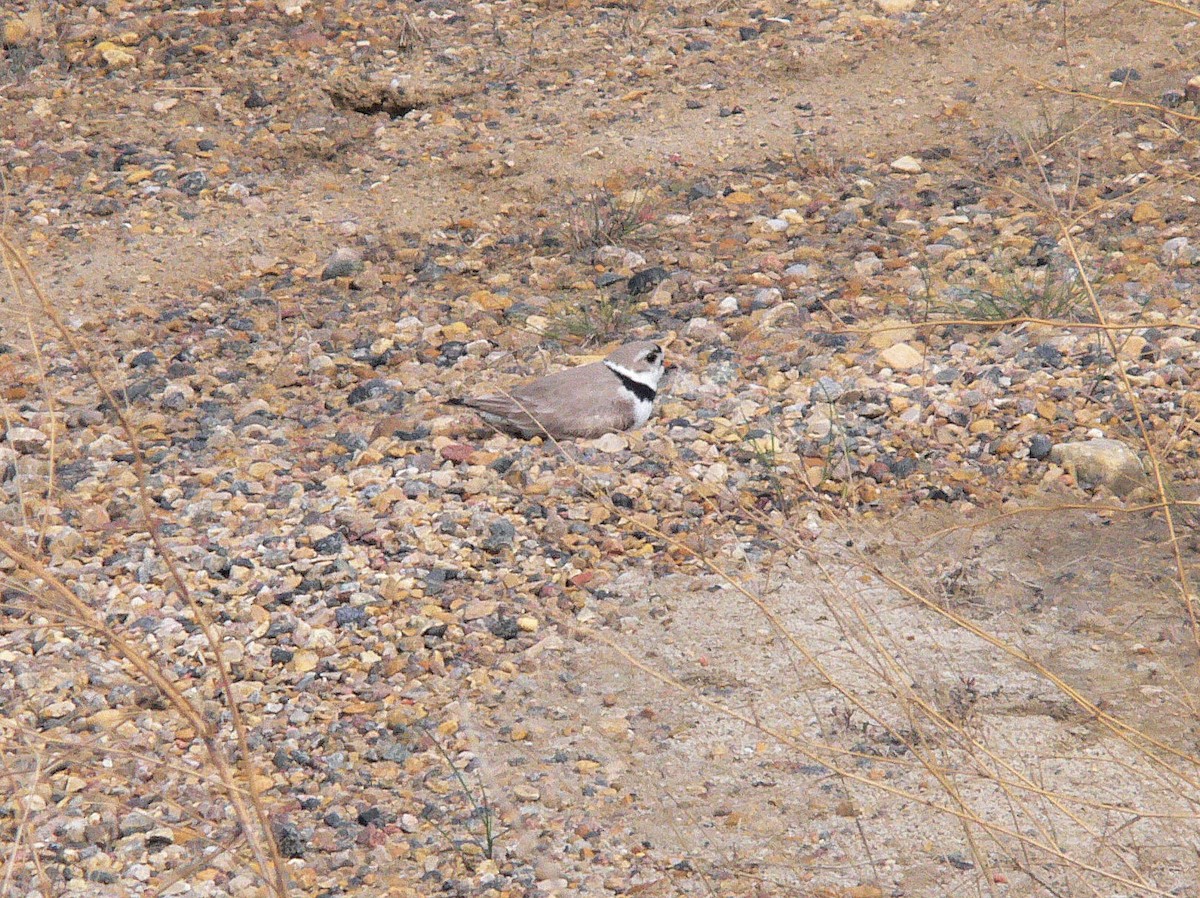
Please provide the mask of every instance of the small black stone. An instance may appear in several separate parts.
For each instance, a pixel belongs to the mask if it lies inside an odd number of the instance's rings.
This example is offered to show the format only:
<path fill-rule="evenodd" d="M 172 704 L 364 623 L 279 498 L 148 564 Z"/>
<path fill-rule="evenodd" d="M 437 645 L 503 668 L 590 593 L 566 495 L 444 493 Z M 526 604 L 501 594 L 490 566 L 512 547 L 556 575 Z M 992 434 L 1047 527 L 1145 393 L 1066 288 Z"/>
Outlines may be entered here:
<path fill-rule="evenodd" d="M 382 810 L 377 807 L 369 807 L 364 809 L 358 814 L 357 821 L 359 824 L 365 826 L 381 822 L 384 816 Z"/>
<path fill-rule="evenodd" d="M 245 108 L 252 109 L 262 108 L 268 106 L 269 102 L 257 88 L 252 88 L 244 101 Z"/>
<path fill-rule="evenodd" d="M 650 292 L 663 280 L 668 276 L 668 272 L 660 267 L 651 267 L 636 273 L 629 278 L 628 290 L 631 295 L 640 295 Z"/>
<path fill-rule="evenodd" d="M 628 496 L 619 492 L 613 493 L 611 498 L 613 505 L 620 508 L 631 509 L 634 507 L 634 501 Z"/>
<path fill-rule="evenodd" d="M 336 532 L 316 541 L 313 545 L 314 550 L 320 554 L 325 555 L 334 555 L 340 553 L 346 544 L 344 536 L 339 532 Z"/>
<path fill-rule="evenodd" d="M 492 635 L 505 640 L 511 640 L 516 638 L 520 633 L 519 626 L 514 618 L 506 617 L 500 617 L 490 623 L 488 628 Z"/>
<path fill-rule="evenodd" d="M 1130 81 L 1137 81 L 1142 79 L 1142 76 L 1138 70 L 1132 67 L 1123 66 L 1115 69 L 1111 72 L 1109 77 L 1111 81 L 1126 83 Z"/>
<path fill-rule="evenodd" d="M 712 45 L 710 41 L 696 39 L 698 40 L 694 40 L 688 41 L 684 46 L 685 51 L 692 52 L 698 52 L 710 49 Z"/>
<path fill-rule="evenodd" d="M 285 664 L 290 663 L 294 656 L 292 651 L 276 646 L 271 649 L 270 656 L 271 662 L 275 664 Z"/>
<path fill-rule="evenodd" d="M 1186 99 L 1186 94 L 1178 90 L 1167 90 L 1162 95 L 1161 102 L 1164 107 L 1171 108 L 1176 108 L 1182 105 Z"/>
<path fill-rule="evenodd" d="M 388 394 L 391 390 L 389 383 L 384 378 L 373 378 L 354 388 L 350 393 L 347 399 L 348 404 L 352 406 Z"/>
<path fill-rule="evenodd" d="M 348 627 L 356 627 L 367 620 L 367 616 L 366 612 L 363 608 L 356 606 L 344 605 L 337 608 L 335 612 L 335 621 L 339 626 Z"/>
<path fill-rule="evenodd" d="M 1061 368 L 1064 362 L 1064 355 L 1059 349 L 1051 344 L 1043 343 L 1035 347 L 1033 351 L 1034 356 L 1041 362 L 1054 368 Z"/>
<path fill-rule="evenodd" d="M 1049 437 L 1043 434 L 1036 434 L 1030 439 L 1029 454 L 1032 459 L 1040 460 L 1046 458 L 1049 454 L 1052 447 L 1052 443 Z"/>
<path fill-rule="evenodd" d="M 158 363 L 158 358 L 153 352 L 146 350 L 136 354 L 130 362 L 130 366 L 134 368 L 147 368 L 152 367 Z"/>
<path fill-rule="evenodd" d="M 739 36 L 741 41 L 748 41 L 756 39 L 759 37 L 760 33 L 758 29 L 751 26 L 741 26 L 739 29 Z"/>
<path fill-rule="evenodd" d="M 487 552 L 497 553 L 511 546 L 516 536 L 516 530 L 513 524 L 506 520 L 498 520 L 491 523 L 489 527 L 489 536 L 483 540 L 483 547 Z"/>
<path fill-rule="evenodd" d="M 293 823 L 281 823 L 274 826 L 276 841 L 279 849 L 285 858 L 301 858 L 305 855 L 306 844 L 301 832 Z"/>
<path fill-rule="evenodd" d="M 179 181 L 179 187 L 180 191 L 189 196 L 196 196 L 209 186 L 209 180 L 206 174 L 202 171 L 193 171 L 180 176 Z"/>

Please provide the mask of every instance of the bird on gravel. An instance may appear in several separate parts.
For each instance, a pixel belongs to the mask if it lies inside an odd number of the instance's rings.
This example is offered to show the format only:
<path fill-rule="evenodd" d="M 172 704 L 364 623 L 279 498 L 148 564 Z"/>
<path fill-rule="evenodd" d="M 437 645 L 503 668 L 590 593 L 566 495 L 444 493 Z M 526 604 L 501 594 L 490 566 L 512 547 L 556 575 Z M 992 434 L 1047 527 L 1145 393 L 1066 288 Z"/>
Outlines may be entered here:
<path fill-rule="evenodd" d="M 498 428 L 527 438 L 537 435 L 548 435 L 553 438 L 591 438 L 644 425 L 650 416 L 660 381 L 665 371 L 663 348 L 654 342 L 640 341 L 622 345 L 600 361 L 568 369 L 523 383 L 510 391 L 450 401 L 473 409 L 487 422 Z"/>

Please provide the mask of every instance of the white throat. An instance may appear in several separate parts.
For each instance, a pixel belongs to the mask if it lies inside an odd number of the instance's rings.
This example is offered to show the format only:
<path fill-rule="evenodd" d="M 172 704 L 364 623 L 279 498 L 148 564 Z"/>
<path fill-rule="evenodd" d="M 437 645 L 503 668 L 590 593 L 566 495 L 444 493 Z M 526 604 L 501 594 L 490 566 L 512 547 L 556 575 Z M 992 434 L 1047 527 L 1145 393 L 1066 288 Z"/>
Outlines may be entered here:
<path fill-rule="evenodd" d="M 633 405 L 634 421 L 634 427 L 641 427 L 648 421 L 653 409 L 653 400 L 662 372 L 657 370 L 634 372 L 620 365 L 610 361 L 605 361 L 605 365 L 617 375 L 645 388 L 641 396 L 625 383 L 621 383 L 620 388 Z"/>
<path fill-rule="evenodd" d="M 636 372 L 630 370 L 619 364 L 609 361 L 604 361 L 605 366 L 616 373 L 656 391 L 662 375 L 661 371 L 655 370 Z"/>

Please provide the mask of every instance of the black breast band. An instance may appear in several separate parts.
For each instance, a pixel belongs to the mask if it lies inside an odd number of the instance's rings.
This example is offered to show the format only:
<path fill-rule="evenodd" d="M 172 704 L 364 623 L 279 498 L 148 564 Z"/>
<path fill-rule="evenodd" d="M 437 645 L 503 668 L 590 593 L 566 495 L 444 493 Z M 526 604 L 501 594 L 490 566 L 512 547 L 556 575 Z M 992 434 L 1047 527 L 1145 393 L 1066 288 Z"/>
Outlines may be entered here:
<path fill-rule="evenodd" d="M 634 379 L 619 371 L 610 365 L 605 365 L 622 384 L 640 400 L 653 401 L 656 396 L 656 390 L 653 388 Z"/>

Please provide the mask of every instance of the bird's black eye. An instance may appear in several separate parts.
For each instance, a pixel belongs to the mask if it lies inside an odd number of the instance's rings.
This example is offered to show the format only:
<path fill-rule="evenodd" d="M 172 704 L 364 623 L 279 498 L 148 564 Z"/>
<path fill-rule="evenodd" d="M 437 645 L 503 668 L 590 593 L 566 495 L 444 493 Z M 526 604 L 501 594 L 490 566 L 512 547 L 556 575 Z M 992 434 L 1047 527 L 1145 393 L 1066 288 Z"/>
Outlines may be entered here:
<path fill-rule="evenodd" d="M 657 346 L 648 352 L 645 359 L 649 362 L 655 362 L 659 358 L 660 350 Z"/>

